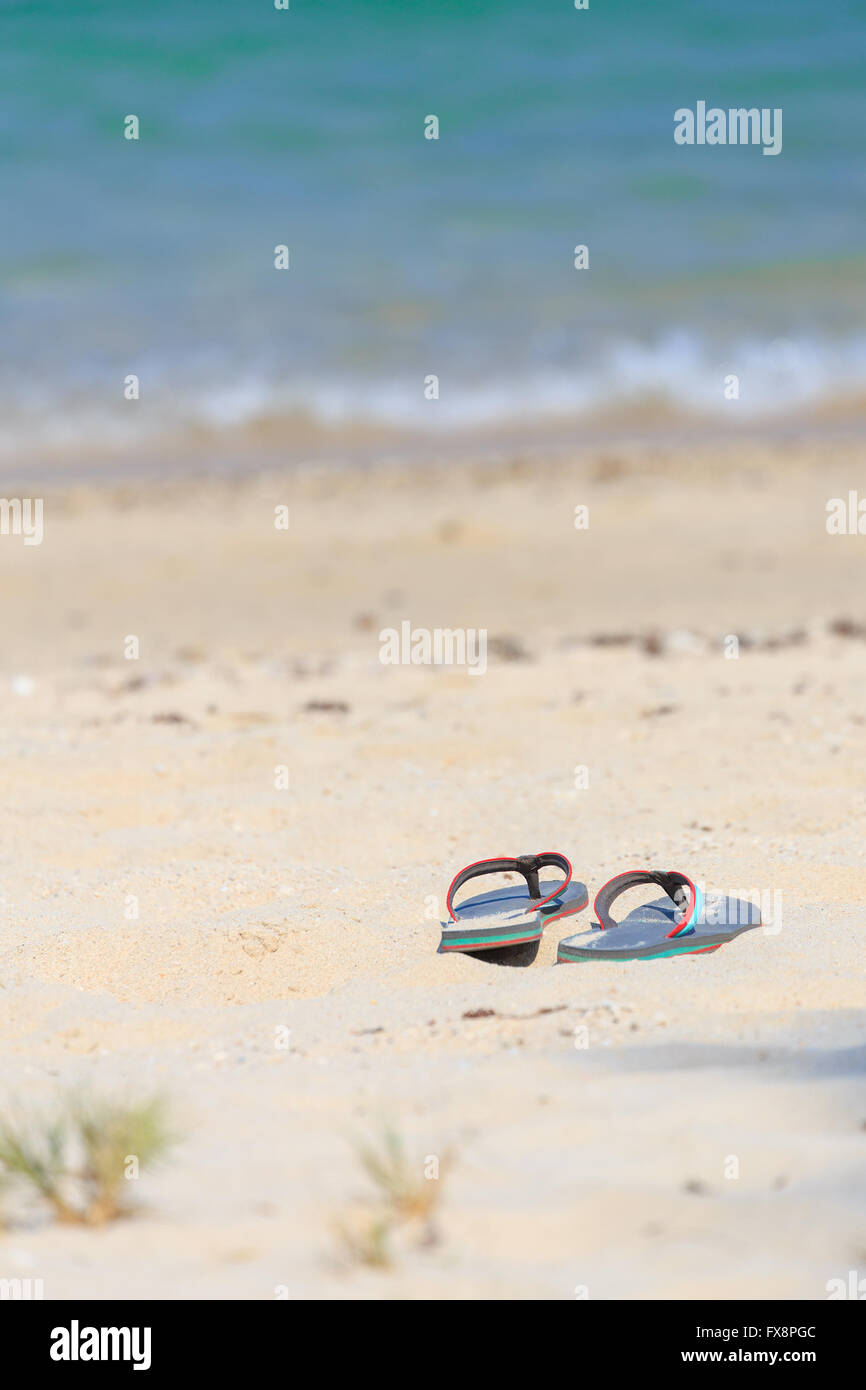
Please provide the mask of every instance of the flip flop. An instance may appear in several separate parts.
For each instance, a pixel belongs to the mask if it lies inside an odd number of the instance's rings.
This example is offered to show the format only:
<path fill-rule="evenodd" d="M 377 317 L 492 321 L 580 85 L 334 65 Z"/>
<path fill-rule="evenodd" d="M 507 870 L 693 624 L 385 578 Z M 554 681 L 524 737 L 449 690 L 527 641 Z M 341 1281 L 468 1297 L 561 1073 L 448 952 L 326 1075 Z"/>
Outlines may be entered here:
<path fill-rule="evenodd" d="M 557 962 L 650 959 L 712 952 L 744 932 L 761 925 L 760 909 L 752 903 L 718 894 L 704 896 L 687 875 L 674 871 L 633 870 L 617 875 L 601 888 L 595 900 L 594 911 L 598 920 L 590 932 L 566 938 L 559 943 Z M 610 914 L 611 905 L 620 894 L 634 886 L 647 883 L 658 884 L 668 896 L 635 908 L 618 924 Z"/>
<path fill-rule="evenodd" d="M 449 920 L 442 924 L 441 951 L 483 951 L 505 946 L 513 946 L 540 940 L 544 926 L 579 911 L 587 905 L 588 893 L 585 884 L 572 881 L 572 866 L 564 855 L 554 852 L 543 852 L 537 855 L 481 860 L 469 865 L 456 875 L 449 888 L 446 901 Z M 520 873 L 527 882 L 488 892 L 466 900 L 455 909 L 452 901 L 459 888 L 474 877 L 509 872 Z M 546 867 L 557 867 L 566 875 L 564 882 L 539 882 L 538 871 Z"/>

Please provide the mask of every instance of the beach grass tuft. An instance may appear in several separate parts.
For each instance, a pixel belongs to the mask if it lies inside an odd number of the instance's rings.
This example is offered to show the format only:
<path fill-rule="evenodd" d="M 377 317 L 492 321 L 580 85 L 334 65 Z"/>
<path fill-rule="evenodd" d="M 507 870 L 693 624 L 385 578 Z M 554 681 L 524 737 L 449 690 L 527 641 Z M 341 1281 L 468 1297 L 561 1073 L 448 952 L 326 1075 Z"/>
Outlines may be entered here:
<path fill-rule="evenodd" d="M 157 1096 L 138 1101 L 119 1101 L 77 1092 L 60 1099 L 52 1113 L 22 1113 L 0 1117 L 0 1188 L 22 1187 L 49 1208 L 55 1220 L 62 1224 L 101 1225 L 130 1213 L 133 1205 L 128 1199 L 125 1184 L 165 1155 L 176 1141 L 165 1098 Z"/>
<path fill-rule="evenodd" d="M 447 1155 L 442 1163 L 431 1155 L 423 1162 L 409 1158 L 403 1140 L 394 1128 L 386 1126 L 377 1142 L 358 1142 L 355 1147 L 358 1163 L 374 1189 L 352 1220 L 346 1219 L 338 1225 L 338 1234 L 343 1251 L 353 1263 L 381 1270 L 391 1268 L 395 1262 L 394 1241 L 399 1235 L 404 1246 L 419 1248 L 435 1246 L 439 1238 L 434 1219 L 441 1196 L 442 1167 L 447 1166 Z M 431 1162 L 435 1163 L 435 1176 L 428 1170 Z"/>

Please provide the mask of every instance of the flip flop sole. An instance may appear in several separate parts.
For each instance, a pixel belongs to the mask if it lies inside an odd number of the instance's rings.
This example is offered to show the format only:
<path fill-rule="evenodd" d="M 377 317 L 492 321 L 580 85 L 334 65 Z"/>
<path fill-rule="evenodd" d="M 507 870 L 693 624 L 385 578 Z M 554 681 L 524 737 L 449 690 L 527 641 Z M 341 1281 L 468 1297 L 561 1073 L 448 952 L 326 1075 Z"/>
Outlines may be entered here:
<path fill-rule="evenodd" d="M 479 952 L 540 941 L 545 926 L 556 920 L 570 916 L 586 907 L 588 902 L 588 891 L 584 884 L 572 881 L 561 897 L 552 899 L 540 912 L 525 910 L 531 901 L 525 889 L 517 888 L 482 895 L 461 905 L 459 920 L 443 925 L 439 951 Z M 553 891 L 555 885 L 542 885 L 542 892 Z"/>
<path fill-rule="evenodd" d="M 621 961 L 658 959 L 685 955 L 710 953 L 744 933 L 762 925 L 759 909 L 750 902 L 718 896 L 706 899 L 703 917 L 690 932 L 678 938 L 667 935 L 676 924 L 676 918 L 669 900 L 663 899 L 636 909 L 617 926 L 606 931 L 596 930 L 563 939 L 558 946 L 557 963 L 592 961 Z"/>
<path fill-rule="evenodd" d="M 711 953 L 719 949 L 723 942 L 712 945 L 684 947 L 661 950 L 651 949 L 644 951 L 633 951 L 619 950 L 615 951 L 583 950 L 560 943 L 556 963 L 578 963 L 590 961 L 609 961 L 651 960 L 685 955 Z M 725 938 L 725 942 L 733 940 L 732 936 Z"/>
<path fill-rule="evenodd" d="M 457 937 L 443 931 L 440 950 L 444 952 L 460 950 L 466 952 L 490 950 L 505 946 L 513 946 L 539 941 L 543 935 L 540 927 L 529 935 L 526 928 L 517 929 L 511 932 L 503 931 L 475 932 L 470 935 Z"/>

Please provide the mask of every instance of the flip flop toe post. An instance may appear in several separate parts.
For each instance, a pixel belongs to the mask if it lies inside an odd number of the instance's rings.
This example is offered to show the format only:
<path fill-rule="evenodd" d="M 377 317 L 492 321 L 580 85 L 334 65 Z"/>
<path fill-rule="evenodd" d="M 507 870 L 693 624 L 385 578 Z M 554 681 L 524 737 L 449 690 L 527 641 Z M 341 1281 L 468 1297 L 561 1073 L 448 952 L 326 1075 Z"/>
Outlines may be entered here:
<path fill-rule="evenodd" d="M 686 875 L 675 871 L 633 870 L 616 876 L 599 891 L 593 906 L 597 921 L 590 932 L 568 937 L 559 943 L 557 962 L 646 960 L 712 952 L 746 931 L 761 925 L 760 911 L 754 904 L 720 894 L 704 895 Z M 631 887 L 652 883 L 662 888 L 666 896 L 635 908 L 619 922 L 614 920 L 610 910 L 614 900 Z"/>
<path fill-rule="evenodd" d="M 569 916 L 588 905 L 587 886 L 572 879 L 572 865 L 564 855 L 553 851 L 513 858 L 502 857 L 478 861 L 465 867 L 454 878 L 449 888 L 446 901 L 448 920 L 442 924 L 441 951 L 478 952 L 540 941 L 545 925 Z M 456 894 L 471 879 L 495 874 L 516 874 L 523 880 L 465 899 L 458 905 L 453 904 Z M 539 871 L 553 867 L 566 876 L 561 882 L 539 880 Z"/>

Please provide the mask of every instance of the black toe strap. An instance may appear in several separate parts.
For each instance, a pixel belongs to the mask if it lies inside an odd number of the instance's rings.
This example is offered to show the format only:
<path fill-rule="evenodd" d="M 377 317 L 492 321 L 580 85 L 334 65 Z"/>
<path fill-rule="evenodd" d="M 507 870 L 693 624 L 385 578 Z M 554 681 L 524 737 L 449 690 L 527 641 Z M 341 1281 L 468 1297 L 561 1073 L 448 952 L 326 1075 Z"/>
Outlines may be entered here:
<path fill-rule="evenodd" d="M 514 858 L 501 857 L 474 862 L 457 873 L 449 888 L 446 901 L 446 908 L 451 920 L 457 920 L 452 904 L 454 895 L 460 887 L 472 878 L 506 872 L 518 872 L 525 878 L 534 907 L 538 908 L 560 894 L 572 880 L 572 865 L 565 856 L 556 852 L 543 852 L 536 855 L 525 855 Z M 542 898 L 539 884 L 538 873 L 541 868 L 549 866 L 560 868 L 566 876 L 563 882 L 557 885 L 553 892 Z"/>
<path fill-rule="evenodd" d="M 682 935 L 692 926 L 697 904 L 697 891 L 692 881 L 685 875 L 676 871 L 632 870 L 615 876 L 599 890 L 594 903 L 594 909 L 599 925 L 604 929 L 615 928 L 618 924 L 611 916 L 610 909 L 616 898 L 632 887 L 647 883 L 658 884 L 671 899 L 677 908 L 684 912 L 684 917 L 667 936 Z"/>

